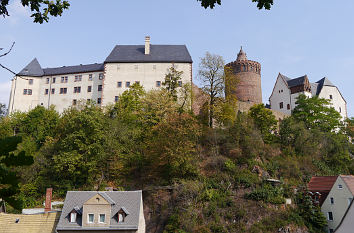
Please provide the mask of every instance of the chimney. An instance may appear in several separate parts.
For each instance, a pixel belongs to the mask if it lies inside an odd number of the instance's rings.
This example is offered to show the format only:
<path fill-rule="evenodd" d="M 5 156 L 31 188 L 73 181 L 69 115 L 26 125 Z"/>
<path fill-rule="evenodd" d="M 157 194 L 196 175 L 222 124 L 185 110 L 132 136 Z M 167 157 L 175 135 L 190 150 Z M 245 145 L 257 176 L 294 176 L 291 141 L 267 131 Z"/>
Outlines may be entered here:
<path fill-rule="evenodd" d="M 52 188 L 47 188 L 46 193 L 45 208 L 45 210 L 43 211 L 47 212 L 51 211 L 52 194 Z"/>
<path fill-rule="evenodd" d="M 150 53 L 150 36 L 146 36 L 145 39 L 145 55 L 149 55 Z"/>

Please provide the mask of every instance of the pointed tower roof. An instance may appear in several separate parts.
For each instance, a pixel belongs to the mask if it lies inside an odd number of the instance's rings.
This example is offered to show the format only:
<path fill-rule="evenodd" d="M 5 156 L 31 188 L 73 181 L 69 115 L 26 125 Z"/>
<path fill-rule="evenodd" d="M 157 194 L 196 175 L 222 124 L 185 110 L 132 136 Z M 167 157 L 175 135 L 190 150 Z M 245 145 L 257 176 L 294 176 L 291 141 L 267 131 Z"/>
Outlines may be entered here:
<path fill-rule="evenodd" d="M 28 76 L 39 77 L 44 75 L 43 69 L 41 67 L 37 59 L 35 57 L 27 66 L 18 73 L 18 75 Z"/>
<path fill-rule="evenodd" d="M 331 81 L 327 78 L 325 77 L 316 82 L 318 84 L 316 96 L 317 94 L 318 96 L 321 91 L 324 85 L 325 86 L 331 86 L 335 87 L 335 85 L 331 83 Z"/>
<path fill-rule="evenodd" d="M 248 60 L 247 57 L 246 53 L 243 51 L 242 46 L 241 47 L 240 51 L 237 56 L 237 61 L 247 61 Z"/>

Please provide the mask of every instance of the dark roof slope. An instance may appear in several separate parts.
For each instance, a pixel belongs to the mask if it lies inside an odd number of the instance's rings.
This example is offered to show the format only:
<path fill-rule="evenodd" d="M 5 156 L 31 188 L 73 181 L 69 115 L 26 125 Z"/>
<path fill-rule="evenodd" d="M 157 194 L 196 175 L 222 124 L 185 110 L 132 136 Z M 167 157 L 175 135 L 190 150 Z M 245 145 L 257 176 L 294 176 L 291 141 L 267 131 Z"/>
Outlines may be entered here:
<path fill-rule="evenodd" d="M 142 191 L 107 191 L 103 192 L 91 191 L 69 191 L 66 196 L 62 212 L 57 228 L 57 230 L 63 230 L 78 229 L 85 230 L 86 228 L 82 227 L 82 222 L 74 223 L 69 223 L 69 214 L 73 209 L 78 207 L 82 213 L 83 204 L 88 200 L 97 194 L 99 194 L 105 198 L 111 205 L 111 214 L 110 223 L 109 227 L 99 227 L 100 230 L 118 230 L 138 229 L 139 222 L 140 206 L 142 198 Z M 120 209 L 126 210 L 129 214 L 125 218 L 123 223 L 119 223 L 114 217 Z"/>
<path fill-rule="evenodd" d="M 335 85 L 330 82 L 328 78 L 325 77 L 316 82 L 318 85 L 317 91 L 316 94 L 317 95 L 320 93 L 324 85 L 325 86 L 331 86 L 335 87 Z"/>
<path fill-rule="evenodd" d="M 150 54 L 145 55 L 145 45 L 117 45 L 112 51 L 108 57 L 106 58 L 105 63 L 112 63 L 116 62 L 127 63 L 134 62 L 132 63 L 154 62 L 158 62 L 165 63 L 163 62 L 188 63 L 192 63 L 192 59 L 190 55 L 186 46 L 184 45 L 150 45 Z"/>
<path fill-rule="evenodd" d="M 43 69 L 44 71 L 44 75 L 46 76 L 57 75 L 66 74 L 83 73 L 99 71 L 103 71 L 104 69 L 104 64 L 102 63 L 97 63 L 93 64 L 83 65 L 70 66 L 66 66 L 54 68 L 47 68 Z"/>
<path fill-rule="evenodd" d="M 18 75 L 26 76 L 39 77 L 43 76 L 44 73 L 37 59 L 35 57 L 27 66 L 18 73 Z"/>
<path fill-rule="evenodd" d="M 287 80 L 288 86 L 291 87 L 298 86 L 304 84 L 306 79 L 307 79 L 307 75 L 306 75 L 293 79 Z"/>

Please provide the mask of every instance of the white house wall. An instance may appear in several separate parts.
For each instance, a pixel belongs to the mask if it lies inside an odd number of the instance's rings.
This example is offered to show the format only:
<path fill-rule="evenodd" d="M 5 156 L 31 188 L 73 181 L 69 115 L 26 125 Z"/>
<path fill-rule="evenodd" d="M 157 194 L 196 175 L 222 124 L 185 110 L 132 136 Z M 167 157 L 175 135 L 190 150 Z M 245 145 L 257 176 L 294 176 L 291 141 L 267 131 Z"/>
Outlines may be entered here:
<path fill-rule="evenodd" d="M 271 109 L 273 109 L 290 115 L 292 111 L 287 109 L 287 105 L 290 104 L 290 91 L 287 86 L 283 80 L 279 75 L 273 90 L 272 96 L 270 97 L 270 101 Z M 282 110 L 280 107 L 280 103 L 283 102 L 283 106 Z"/>
<path fill-rule="evenodd" d="M 15 77 L 12 81 L 11 94 L 9 104 L 9 113 L 11 113 L 17 111 L 28 111 L 34 108 L 38 105 L 39 101 L 39 92 L 40 84 L 42 77 L 33 77 L 21 76 L 21 78 L 19 77 Z M 32 90 L 32 95 L 24 95 L 24 89 L 28 89 Z M 30 78 L 33 82 L 31 85 L 29 82 Z"/>
<path fill-rule="evenodd" d="M 339 112 L 343 118 L 346 118 L 347 116 L 347 112 L 346 103 L 339 91 L 337 87 L 331 86 L 323 86 L 323 87 L 320 93 L 319 92 L 319 97 L 327 99 L 331 101 L 332 105 L 335 109 L 335 110 Z M 330 96 L 332 96 L 332 99 L 330 99 Z"/>
<path fill-rule="evenodd" d="M 327 197 L 321 207 L 322 212 L 326 218 L 328 223 L 328 230 L 331 229 L 335 230 L 340 223 L 350 203 L 348 200 L 349 198 L 353 198 L 352 194 L 341 177 L 339 175 Z M 328 212 L 332 212 L 333 214 L 333 221 L 329 221 L 328 218 Z M 334 199 L 334 204 L 331 204 L 330 199 L 332 196 Z M 342 189 L 338 189 L 338 184 L 341 184 L 343 188 Z"/>
<path fill-rule="evenodd" d="M 160 88 L 156 86 L 156 81 L 161 81 L 161 86 L 169 69 L 173 64 L 171 63 L 106 63 L 105 66 L 105 76 L 103 89 L 104 89 L 102 105 L 107 105 L 111 103 L 114 103 L 115 97 L 121 95 L 124 91 L 128 89 L 126 86 L 126 82 L 130 82 L 130 85 L 134 84 L 137 80 L 143 86 L 146 91 L 156 89 Z M 192 63 L 174 63 L 175 68 L 179 71 L 183 71 L 182 78 L 181 80 L 183 84 L 187 83 L 191 83 L 192 71 Z M 118 82 L 122 82 L 122 87 L 118 87 Z"/>

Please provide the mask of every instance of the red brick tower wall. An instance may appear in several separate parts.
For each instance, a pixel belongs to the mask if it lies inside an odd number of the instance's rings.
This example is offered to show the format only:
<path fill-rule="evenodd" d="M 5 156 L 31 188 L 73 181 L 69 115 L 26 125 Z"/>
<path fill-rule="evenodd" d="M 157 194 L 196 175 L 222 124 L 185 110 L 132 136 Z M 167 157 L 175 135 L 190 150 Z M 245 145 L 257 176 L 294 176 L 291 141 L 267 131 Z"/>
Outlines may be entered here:
<path fill-rule="evenodd" d="M 241 49 L 237 60 L 226 65 L 227 67 L 231 67 L 232 70 L 235 75 L 236 83 L 236 88 L 231 88 L 236 96 L 237 100 L 245 102 L 262 103 L 261 75 L 261 64 L 255 61 L 248 60 L 245 53 Z"/>

